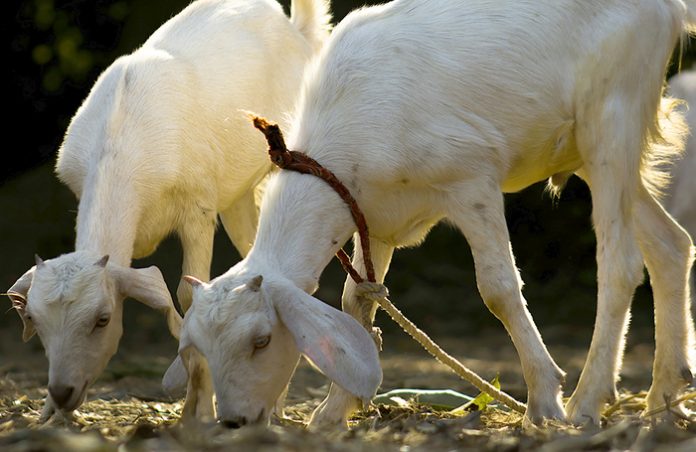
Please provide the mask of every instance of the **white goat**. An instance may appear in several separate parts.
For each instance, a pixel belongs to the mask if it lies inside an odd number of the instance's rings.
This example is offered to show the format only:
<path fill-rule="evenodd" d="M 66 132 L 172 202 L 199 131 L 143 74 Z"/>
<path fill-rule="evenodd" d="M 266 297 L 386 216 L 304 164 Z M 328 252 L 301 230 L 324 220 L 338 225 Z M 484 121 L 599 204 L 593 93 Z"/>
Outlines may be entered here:
<path fill-rule="evenodd" d="M 478 288 L 488 308 L 502 321 L 518 351 L 528 389 L 527 420 L 567 417 L 561 402 L 562 373 L 550 356 L 526 308 L 506 226 L 502 192 L 512 192 L 549 177 L 555 185 L 574 173 L 585 179 L 593 191 L 599 283 L 597 323 L 586 366 L 566 409 L 571 421 L 598 420 L 602 404 L 615 394 L 632 293 L 643 278 L 643 262 L 649 268 L 655 295 L 657 344 L 653 383 L 648 398 L 649 410 L 663 403 L 663 394 L 676 395 L 691 378 L 689 351 L 694 337 L 684 283 L 691 261 L 691 238 L 664 211 L 654 196 L 661 179 L 654 163 L 679 151 L 682 139 L 678 113 L 658 128 L 658 112 L 667 113 L 673 104 L 661 96 L 666 64 L 685 27 L 696 23 L 696 1 L 672 0 L 607 0 L 603 2 L 490 0 L 397 0 L 350 14 L 337 28 L 308 74 L 288 140 L 289 148 L 305 152 L 334 172 L 352 192 L 367 217 L 376 276 L 382 282 L 395 248 L 419 244 L 433 225 L 445 218 L 459 228 L 470 243 L 476 267 Z M 193 280 L 194 300 L 183 325 L 179 352 L 185 360 L 195 349 L 207 356 L 218 401 L 218 416 L 234 425 L 266 419 L 302 352 L 336 383 L 313 415 L 311 424 L 341 424 L 360 398 L 369 398 L 378 387 L 380 372 L 369 334 L 308 294 L 316 289 L 320 274 L 335 252 L 356 231 L 348 209 L 327 184 L 315 177 L 286 171 L 273 176 L 264 195 L 255 244 L 245 259 L 209 284 Z M 354 283 L 348 278 L 342 299 L 344 310 L 358 318 Z M 353 263 L 364 272 L 358 243 Z"/>
<path fill-rule="evenodd" d="M 275 0 L 197 0 L 161 27 L 136 52 L 118 59 L 101 75 L 70 123 L 55 166 L 59 177 L 79 198 L 76 232 L 76 251 L 38 264 L 21 277 L 9 291 L 24 323 L 25 342 L 37 331 L 49 358 L 49 391 L 45 415 L 58 408 L 69 413 L 85 399 L 86 389 L 98 376 L 116 350 L 122 331 L 122 301 L 127 295 L 168 313 L 170 329 L 177 337 L 181 321 L 158 269 L 131 270 L 131 259 L 150 255 L 165 236 L 175 232 L 183 242 L 183 272 L 208 280 L 217 213 L 231 239 L 243 256 L 249 251 L 256 229 L 258 212 L 253 189 L 271 167 L 263 151 L 266 144 L 238 109 L 247 109 L 281 117 L 293 106 L 307 61 L 318 51 L 330 28 L 327 0 L 294 0 L 290 21 Z M 200 389 L 201 395 L 189 394 L 200 416 L 214 415 L 210 384 Z M 184 311 L 190 306 L 191 288 L 184 282 L 176 292 Z"/>
<path fill-rule="evenodd" d="M 671 95 L 686 102 L 685 115 L 691 134 L 687 141 L 685 154 L 672 171 L 672 180 L 664 201 L 665 207 L 692 236 L 696 235 L 696 177 L 696 138 L 694 134 L 696 130 L 696 71 L 689 71 L 678 74 L 669 80 L 669 91 Z"/>
<path fill-rule="evenodd" d="M 687 72 L 683 72 L 672 77 L 669 82 L 669 91 L 671 95 L 686 102 L 684 107 L 686 120 L 691 133 L 687 141 L 685 154 L 672 169 L 672 179 L 664 200 L 664 205 L 667 210 L 687 231 L 693 238 L 696 234 L 696 180 L 694 176 L 696 172 L 696 129 L 696 71 L 692 70 Z M 692 269 L 690 281 L 690 292 L 692 296 L 696 288 L 696 271 Z M 696 307 L 692 305 L 692 310 Z"/>

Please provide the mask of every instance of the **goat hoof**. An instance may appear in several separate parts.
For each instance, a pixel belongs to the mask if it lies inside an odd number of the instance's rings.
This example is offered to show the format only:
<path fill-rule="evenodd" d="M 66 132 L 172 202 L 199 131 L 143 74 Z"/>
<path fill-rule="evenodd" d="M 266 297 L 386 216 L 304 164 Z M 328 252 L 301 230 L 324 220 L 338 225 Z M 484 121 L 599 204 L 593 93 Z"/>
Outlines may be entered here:
<path fill-rule="evenodd" d="M 314 430 L 348 430 L 347 417 L 341 413 L 327 409 L 326 400 L 316 408 L 312 414 L 307 428 Z"/>
<path fill-rule="evenodd" d="M 594 426 L 599 426 L 601 421 L 601 406 L 604 403 L 593 403 L 582 400 L 574 394 L 570 399 L 566 405 L 567 419 L 571 424 L 579 426 L 585 426 L 589 425 Z"/>
<path fill-rule="evenodd" d="M 50 396 L 46 396 L 45 402 L 38 420 L 39 423 L 45 423 L 49 421 L 53 416 L 56 411 Z"/>
<path fill-rule="evenodd" d="M 533 404 L 528 405 L 525 415 L 525 422 L 530 422 L 536 425 L 540 425 L 543 424 L 544 420 L 553 420 L 565 422 L 567 417 L 564 409 L 560 401 L 551 404 L 551 402 L 539 405 Z"/>

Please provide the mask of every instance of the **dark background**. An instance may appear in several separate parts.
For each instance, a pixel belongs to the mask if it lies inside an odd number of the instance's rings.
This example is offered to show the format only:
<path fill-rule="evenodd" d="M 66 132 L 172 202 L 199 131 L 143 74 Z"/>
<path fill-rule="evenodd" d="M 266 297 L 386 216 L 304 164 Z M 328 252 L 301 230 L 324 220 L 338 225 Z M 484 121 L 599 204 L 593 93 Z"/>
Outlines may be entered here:
<path fill-rule="evenodd" d="M 73 250 L 76 202 L 71 192 L 56 180 L 52 172 L 56 152 L 69 120 L 102 70 L 118 56 L 135 50 L 156 28 L 187 5 L 189 0 L 152 1 L 30 0 L 11 4 L 11 13 L 2 15 L 2 31 L 7 34 L 5 55 L 7 76 L 6 133 L 5 165 L 0 165 L 0 244 L 3 253 L 0 263 L 0 289 L 6 289 L 33 264 L 34 252 L 47 259 Z M 573 177 L 559 200 L 552 200 L 540 183 L 518 194 L 507 195 L 507 216 L 518 266 L 526 283 L 525 294 L 534 317 L 542 330 L 562 324 L 564 330 L 589 339 L 595 311 L 595 244 L 590 221 L 591 204 L 588 189 L 579 179 Z M 443 225 L 436 227 L 422 247 L 396 252 L 387 281 L 394 301 L 426 331 L 437 334 L 471 335 L 493 328 L 504 334 L 496 319 L 489 314 L 477 294 L 471 257 L 467 244 L 458 232 Z M 133 263 L 136 267 L 155 264 L 162 268 L 172 291 L 176 288 L 182 256 L 178 242 L 169 238 L 151 258 Z M 168 335 L 163 320 L 132 302 L 126 308 L 127 322 L 137 323 L 153 340 Z M 238 260 L 238 255 L 223 232 L 218 231 L 212 275 L 221 274 Z M 340 298 L 343 276 L 339 267 L 333 262 L 323 277 L 319 297 L 335 306 Z M 652 308 L 647 285 L 639 289 L 634 305 L 633 326 L 646 327 L 652 325 Z M 18 338 L 20 323 L 15 313 L 0 310 L 0 330 Z M 333 0 L 333 14 L 336 21 L 365 1 Z M 389 332 L 395 330 L 388 319 L 378 321 Z M 133 327 L 126 325 L 126 341 Z M 691 55 L 687 53 L 684 64 L 691 62 Z M 35 339 L 30 346 L 41 347 Z M 289 1 L 281 1 L 288 11 Z"/>

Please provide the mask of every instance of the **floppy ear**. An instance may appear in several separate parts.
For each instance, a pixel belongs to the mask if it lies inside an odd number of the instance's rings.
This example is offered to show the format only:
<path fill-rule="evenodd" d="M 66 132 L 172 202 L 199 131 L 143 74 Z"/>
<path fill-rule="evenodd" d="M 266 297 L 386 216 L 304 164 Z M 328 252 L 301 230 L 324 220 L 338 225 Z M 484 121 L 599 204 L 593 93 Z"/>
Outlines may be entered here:
<path fill-rule="evenodd" d="M 178 355 L 166 371 L 162 381 L 162 387 L 165 392 L 171 396 L 176 397 L 181 397 L 185 392 L 188 379 L 188 374 L 187 367 L 184 363 L 181 355 Z"/>
<path fill-rule="evenodd" d="M 320 301 L 288 282 L 279 284 L 273 283 L 269 293 L 280 318 L 292 334 L 299 350 L 309 359 L 312 364 L 333 381 L 352 394 L 364 400 L 371 399 L 381 383 L 382 375 L 377 349 L 371 336 L 354 318 Z"/>
<path fill-rule="evenodd" d="M 156 310 L 163 312 L 166 316 L 169 329 L 171 334 L 178 339 L 180 334 L 182 319 L 175 307 L 169 291 L 159 269 L 154 266 L 142 269 L 128 268 L 116 265 L 108 265 L 107 269 L 114 278 L 118 289 L 122 295 L 133 298 L 142 303 Z"/>
<path fill-rule="evenodd" d="M 7 292 L 7 295 L 12 302 L 13 307 L 20 317 L 23 323 L 22 341 L 27 342 L 36 332 L 32 321 L 28 318 L 26 313 L 27 295 L 32 283 L 36 266 L 34 266 L 19 278 Z"/>

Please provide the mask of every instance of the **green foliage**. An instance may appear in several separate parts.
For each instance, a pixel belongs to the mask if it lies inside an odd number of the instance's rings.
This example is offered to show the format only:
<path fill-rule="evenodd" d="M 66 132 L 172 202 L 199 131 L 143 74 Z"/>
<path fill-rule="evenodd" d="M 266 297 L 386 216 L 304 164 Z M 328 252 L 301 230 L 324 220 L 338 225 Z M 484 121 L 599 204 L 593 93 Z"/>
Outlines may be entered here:
<path fill-rule="evenodd" d="M 486 392 L 482 392 L 470 402 L 472 405 L 476 405 L 477 409 L 481 411 L 485 410 L 489 404 L 496 400 Z M 496 389 L 500 390 L 501 386 L 499 380 L 499 375 L 495 375 L 497 376 L 490 382 Z"/>
<path fill-rule="evenodd" d="M 80 83 L 85 81 L 90 71 L 94 68 L 95 62 L 93 52 L 85 48 L 85 40 L 82 32 L 73 19 L 66 10 L 57 9 L 53 0 L 33 0 L 23 11 L 24 17 L 32 20 L 37 30 L 44 33 L 39 33 L 40 41 L 35 43 L 31 52 L 33 61 L 43 69 L 42 82 L 42 88 L 49 93 L 54 93 L 59 91 L 66 80 Z"/>

